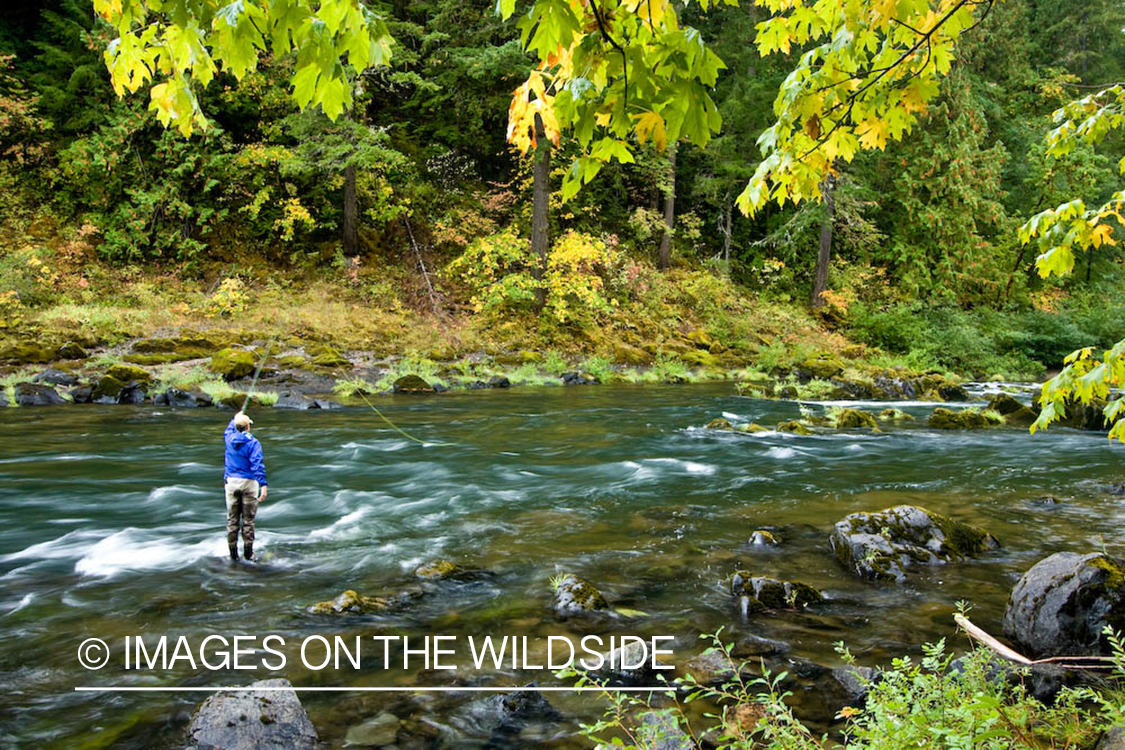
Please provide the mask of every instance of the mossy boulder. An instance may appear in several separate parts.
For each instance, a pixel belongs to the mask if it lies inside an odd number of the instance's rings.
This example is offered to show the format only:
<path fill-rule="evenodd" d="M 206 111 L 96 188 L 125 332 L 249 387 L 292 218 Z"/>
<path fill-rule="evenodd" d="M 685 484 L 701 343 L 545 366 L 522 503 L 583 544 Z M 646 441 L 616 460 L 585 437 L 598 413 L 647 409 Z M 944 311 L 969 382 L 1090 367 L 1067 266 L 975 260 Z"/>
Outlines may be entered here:
<path fill-rule="evenodd" d="M 805 423 L 797 420 L 789 420 L 791 421 L 782 422 L 777 425 L 776 431 L 785 433 L 789 433 L 806 436 L 814 434 L 813 430 L 808 427 Z"/>
<path fill-rule="evenodd" d="M 639 347 L 622 342 L 616 342 L 613 346 L 613 358 L 616 363 L 631 366 L 643 366 L 651 363 L 653 359 L 651 354 Z"/>
<path fill-rule="evenodd" d="M 209 369 L 226 380 L 231 381 L 249 376 L 255 371 L 257 364 L 253 353 L 242 349 L 226 348 L 215 353 L 211 358 Z"/>
<path fill-rule="evenodd" d="M 996 412 L 1003 416 L 1006 423 L 1010 425 L 1026 427 L 1034 423 L 1038 416 L 1037 412 L 1026 406 L 1010 395 L 1001 393 L 993 396 L 989 399 L 988 409 Z"/>
<path fill-rule="evenodd" d="M 53 347 L 49 347 L 39 343 L 25 340 L 8 341 L 0 347 L 0 360 L 6 360 L 22 364 L 39 363 L 45 363 L 54 359 L 56 351 Z"/>
<path fill-rule="evenodd" d="M 997 540 L 986 531 L 915 506 L 902 505 L 876 512 L 852 513 L 836 524 L 830 538 L 831 548 L 844 566 L 861 577 L 874 580 L 904 581 L 910 568 L 954 562 L 999 546 Z"/>
<path fill-rule="evenodd" d="M 72 341 L 68 341 L 61 345 L 56 352 L 56 358 L 64 360 L 72 360 L 85 359 L 89 356 L 87 350 L 77 343 Z"/>
<path fill-rule="evenodd" d="M 391 600 L 381 597 L 362 596 L 354 590 L 346 590 L 331 600 L 317 603 L 309 607 L 307 611 L 312 614 L 328 615 L 339 614 L 368 614 L 387 610 L 391 605 Z"/>
<path fill-rule="evenodd" d="M 418 375 L 408 374 L 395 380 L 392 387 L 392 392 L 398 394 L 412 394 L 431 393 L 435 392 L 435 388 L 428 383 Z"/>
<path fill-rule="evenodd" d="M 768 428 L 756 423 L 745 423 L 737 425 L 734 429 L 734 431 L 744 433 L 752 434 L 771 431 Z"/>
<path fill-rule="evenodd" d="M 1011 592 L 1004 617 L 1004 633 L 1031 657 L 1096 655 L 1112 653 L 1103 631 L 1108 626 L 1119 632 L 1125 628 L 1125 560 L 1098 552 L 1083 555 L 1071 552 L 1060 552 L 1043 559 L 1024 574 Z"/>
<path fill-rule="evenodd" d="M 684 352 L 680 357 L 686 364 L 696 367 L 709 368 L 716 368 L 721 365 L 721 361 L 718 356 L 707 350 L 701 349 L 695 349 Z"/>
<path fill-rule="evenodd" d="M 724 418 L 717 418 L 712 420 L 706 425 L 706 429 L 713 430 L 731 431 L 733 428 L 731 422 Z"/>
<path fill-rule="evenodd" d="M 713 336 L 703 329 L 698 329 L 687 335 L 686 340 L 696 348 L 714 353 L 720 353 L 724 347 Z"/>
<path fill-rule="evenodd" d="M 352 369 L 352 362 L 333 348 L 325 348 L 316 352 L 315 349 L 311 361 L 312 366 L 331 369 Z"/>
<path fill-rule="evenodd" d="M 15 384 L 14 389 L 15 401 L 18 406 L 24 407 L 57 405 L 67 403 L 52 386 L 27 382 Z"/>
<path fill-rule="evenodd" d="M 138 366 L 126 364 L 115 364 L 107 370 L 106 375 L 116 379 L 124 383 L 134 382 L 141 383 L 149 383 L 152 379 L 152 374 L 143 368 Z"/>
<path fill-rule="evenodd" d="M 556 612 L 562 615 L 578 614 L 608 610 L 608 604 L 601 592 L 591 583 L 573 574 L 566 574 L 560 578 L 551 580 L 554 588 L 553 607 Z"/>
<path fill-rule="evenodd" d="M 132 346 L 132 354 L 126 357 L 127 360 L 143 364 L 152 364 L 183 361 L 204 358 L 222 348 L 211 341 L 200 337 L 181 337 L 179 338 L 165 338 L 143 339 L 134 342 Z"/>
<path fill-rule="evenodd" d="M 932 412 L 927 422 L 930 428 L 948 430 L 982 429 L 995 425 L 994 421 L 982 411 L 977 409 L 964 409 L 956 411 L 939 407 Z"/>
<path fill-rule="evenodd" d="M 744 608 L 748 607 L 752 611 L 759 611 L 763 609 L 802 609 L 823 599 L 822 594 L 810 585 L 794 581 L 784 581 L 762 576 L 753 576 L 748 570 L 738 570 L 731 577 L 731 594 L 739 599 L 748 598 L 750 603 L 740 603 Z"/>
<path fill-rule="evenodd" d="M 915 421 L 914 417 L 900 409 L 892 408 L 888 408 L 881 411 L 878 416 L 879 421 L 892 421 L 896 422 Z"/>
<path fill-rule="evenodd" d="M 414 574 L 419 578 L 426 580 L 441 580 L 457 578 L 465 576 L 469 571 L 449 560 L 440 559 L 427 562 L 415 569 Z"/>
<path fill-rule="evenodd" d="M 804 374 L 811 378 L 829 380 L 843 373 L 846 363 L 834 354 L 822 352 L 809 357 L 800 364 L 799 369 Z"/>
<path fill-rule="evenodd" d="M 91 394 L 91 400 L 96 403 L 116 403 L 117 397 L 125 387 L 125 383 L 110 375 L 105 375 L 99 380 Z"/>
<path fill-rule="evenodd" d="M 875 417 L 871 414 L 867 412 L 855 409 L 846 408 L 840 410 L 835 414 L 834 421 L 835 427 L 839 429 L 877 428 L 877 423 Z"/>

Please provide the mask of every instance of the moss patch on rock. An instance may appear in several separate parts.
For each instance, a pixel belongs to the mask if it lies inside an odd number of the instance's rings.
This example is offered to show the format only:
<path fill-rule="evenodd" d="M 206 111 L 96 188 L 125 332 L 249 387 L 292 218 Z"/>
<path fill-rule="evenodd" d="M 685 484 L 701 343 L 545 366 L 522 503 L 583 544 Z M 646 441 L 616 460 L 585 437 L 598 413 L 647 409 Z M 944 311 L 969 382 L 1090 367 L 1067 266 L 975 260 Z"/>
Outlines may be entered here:
<path fill-rule="evenodd" d="M 932 412 L 927 422 L 928 426 L 935 429 L 951 430 L 982 429 L 998 425 L 1003 423 L 1003 418 L 994 412 L 972 408 L 964 409 L 957 411 L 939 407 Z"/>
<path fill-rule="evenodd" d="M 120 393 L 125 388 L 125 383 L 110 375 L 104 375 L 98 382 L 91 394 L 91 399 L 94 401 L 104 398 L 109 398 L 115 401 Z"/>
<path fill-rule="evenodd" d="M 106 375 L 124 383 L 135 381 L 139 383 L 149 383 L 152 379 L 152 374 L 147 370 L 139 366 L 127 364 L 115 364 L 107 370 Z"/>
<path fill-rule="evenodd" d="M 418 577 L 427 580 L 442 580 L 459 577 L 463 575 L 467 572 L 465 569 L 449 560 L 440 559 L 428 562 L 415 569 L 414 574 Z"/>
<path fill-rule="evenodd" d="M 575 614 L 607 610 L 609 605 L 601 592 L 593 584 L 573 574 L 566 574 L 551 581 L 554 591 L 553 608 L 560 614 Z"/>
<path fill-rule="evenodd" d="M 782 422 L 777 425 L 776 431 L 785 433 L 789 433 L 806 436 L 814 434 L 812 430 L 803 422 L 796 420 L 789 420 L 791 421 Z"/>
<path fill-rule="evenodd" d="M 248 351 L 239 349 L 227 348 L 217 352 L 212 356 L 209 366 L 210 370 L 229 381 L 249 376 L 253 373 L 257 365 L 254 355 Z"/>
<path fill-rule="evenodd" d="M 387 610 L 391 605 L 391 601 L 385 598 L 359 595 L 355 590 L 346 590 L 333 599 L 314 604 L 307 609 L 309 613 L 322 615 L 345 614 L 367 614 Z"/>
<path fill-rule="evenodd" d="M 759 611 L 763 609 L 803 609 L 810 605 L 823 600 L 823 595 L 813 587 L 803 583 L 794 581 L 783 581 L 763 576 L 753 576 L 748 570 L 738 570 L 731 577 L 731 594 L 740 599 L 747 598 L 751 600 L 748 604 L 750 610 Z M 759 603 L 760 607 L 756 606 L 754 602 Z M 745 608 L 748 603 L 742 603 Z"/>
<path fill-rule="evenodd" d="M 733 428 L 731 422 L 723 417 L 714 419 L 706 425 L 706 429 L 713 430 L 731 431 Z"/>
<path fill-rule="evenodd" d="M 835 427 L 839 429 L 877 428 L 877 423 L 875 417 L 870 413 L 856 409 L 844 408 L 829 414 Z"/>

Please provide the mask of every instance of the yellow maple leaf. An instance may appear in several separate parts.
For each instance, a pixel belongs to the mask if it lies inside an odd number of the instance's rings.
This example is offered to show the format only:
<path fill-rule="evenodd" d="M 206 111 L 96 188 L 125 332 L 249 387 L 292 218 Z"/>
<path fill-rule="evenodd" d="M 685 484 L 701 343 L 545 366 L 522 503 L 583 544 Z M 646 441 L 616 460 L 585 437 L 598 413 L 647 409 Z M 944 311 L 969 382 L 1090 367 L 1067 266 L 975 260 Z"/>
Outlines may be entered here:
<path fill-rule="evenodd" d="M 882 150 L 886 147 L 888 132 L 888 125 L 883 119 L 872 119 L 860 124 L 867 127 L 859 136 L 860 143 L 863 148 L 877 148 Z"/>
<path fill-rule="evenodd" d="M 1109 245 L 1117 245 L 1112 236 L 1113 232 L 1112 228 L 1106 224 L 1099 224 L 1092 229 L 1090 235 L 1090 244 L 1096 248 L 1104 244 Z"/>
<path fill-rule="evenodd" d="M 656 148 L 660 151 L 664 151 L 667 145 L 666 125 L 663 116 L 653 111 L 648 111 L 636 118 L 635 130 L 639 142 L 643 144 L 651 137 Z"/>

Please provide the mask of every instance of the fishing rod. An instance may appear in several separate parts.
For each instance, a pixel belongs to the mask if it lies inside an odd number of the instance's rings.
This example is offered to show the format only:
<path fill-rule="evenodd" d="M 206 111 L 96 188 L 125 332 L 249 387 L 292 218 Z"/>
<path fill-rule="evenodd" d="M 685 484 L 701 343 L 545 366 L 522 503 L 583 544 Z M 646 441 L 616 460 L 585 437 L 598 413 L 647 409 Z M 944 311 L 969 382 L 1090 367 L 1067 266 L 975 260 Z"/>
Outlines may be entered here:
<path fill-rule="evenodd" d="M 241 410 L 244 414 L 254 392 L 257 383 L 265 364 L 268 360 L 272 351 L 272 347 L 277 340 L 276 336 L 268 342 L 265 352 L 265 354 L 259 363 L 254 375 L 252 382 L 243 402 Z"/>
<path fill-rule="evenodd" d="M 454 445 L 454 443 L 448 442 L 432 442 L 422 440 L 408 433 L 393 422 L 370 401 L 362 390 L 357 390 L 356 393 L 383 421 L 395 431 L 410 440 L 424 446 L 443 446 Z M 325 349 L 330 351 L 335 354 L 338 359 L 345 359 L 332 345 L 324 344 Z M 339 367 L 334 369 L 338 380 L 342 378 L 338 377 L 343 374 Z"/>

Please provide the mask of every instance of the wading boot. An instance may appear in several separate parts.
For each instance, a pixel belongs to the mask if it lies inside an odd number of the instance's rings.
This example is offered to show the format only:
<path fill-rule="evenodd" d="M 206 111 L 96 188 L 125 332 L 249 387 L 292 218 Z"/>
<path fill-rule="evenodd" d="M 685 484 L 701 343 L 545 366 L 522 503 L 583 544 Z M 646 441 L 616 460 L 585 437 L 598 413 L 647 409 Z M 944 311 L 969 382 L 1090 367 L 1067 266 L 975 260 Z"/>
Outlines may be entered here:
<path fill-rule="evenodd" d="M 245 543 L 243 555 L 246 560 L 251 560 L 253 557 L 253 552 L 252 543 Z"/>
<path fill-rule="evenodd" d="M 239 559 L 237 543 L 229 546 L 229 551 L 232 561 L 236 561 Z"/>

